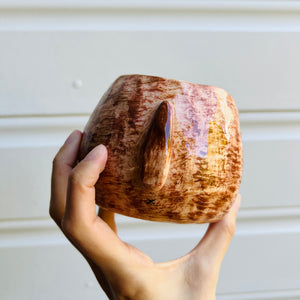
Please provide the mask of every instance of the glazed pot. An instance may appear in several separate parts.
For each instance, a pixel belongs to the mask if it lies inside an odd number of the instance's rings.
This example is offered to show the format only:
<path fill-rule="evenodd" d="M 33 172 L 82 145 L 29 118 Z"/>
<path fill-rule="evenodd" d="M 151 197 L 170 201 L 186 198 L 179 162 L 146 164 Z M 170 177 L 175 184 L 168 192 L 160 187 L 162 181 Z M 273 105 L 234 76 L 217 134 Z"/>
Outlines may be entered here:
<path fill-rule="evenodd" d="M 107 164 L 96 185 L 96 203 L 104 209 L 132 217 L 155 221 L 164 221 L 182 223 L 199 223 L 214 222 L 221 219 L 230 208 L 238 192 L 241 180 L 242 168 L 242 147 L 238 113 L 233 98 L 221 88 L 152 76 L 138 75 L 125 75 L 117 78 L 101 99 L 91 116 L 85 128 L 79 154 L 79 160 L 98 144 L 104 144 L 108 150 Z"/>

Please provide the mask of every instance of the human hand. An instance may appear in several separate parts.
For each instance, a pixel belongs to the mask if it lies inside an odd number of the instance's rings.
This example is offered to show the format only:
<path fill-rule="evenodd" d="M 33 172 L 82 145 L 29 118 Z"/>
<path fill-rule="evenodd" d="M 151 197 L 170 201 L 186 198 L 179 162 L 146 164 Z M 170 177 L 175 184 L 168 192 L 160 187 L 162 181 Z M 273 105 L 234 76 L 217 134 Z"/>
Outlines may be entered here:
<path fill-rule="evenodd" d="M 113 213 L 99 209 L 98 216 L 95 209 L 95 190 L 94 186 L 105 167 L 107 156 L 107 149 L 102 144 L 96 147 L 79 163 L 75 166 L 77 159 L 77 155 L 82 135 L 80 131 L 74 131 L 66 141 L 57 154 L 53 162 L 50 208 L 50 215 L 73 245 L 81 252 L 90 265 L 99 283 L 107 295 L 109 299 L 162 300 L 177 300 L 187 299 L 208 300 L 215 299 L 215 295 L 219 272 L 223 258 L 235 231 L 236 217 L 240 202 L 240 194 L 229 212 L 221 221 L 210 224 L 203 238 L 194 249 L 184 256 L 168 262 L 160 263 L 155 263 L 145 254 L 133 246 L 122 241 L 118 237 Z"/>

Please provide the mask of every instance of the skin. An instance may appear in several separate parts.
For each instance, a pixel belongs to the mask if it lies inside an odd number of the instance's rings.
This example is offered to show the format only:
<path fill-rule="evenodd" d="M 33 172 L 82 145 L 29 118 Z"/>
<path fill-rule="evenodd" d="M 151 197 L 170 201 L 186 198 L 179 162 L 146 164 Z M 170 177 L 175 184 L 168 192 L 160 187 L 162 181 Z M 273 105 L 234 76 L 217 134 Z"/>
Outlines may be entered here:
<path fill-rule="evenodd" d="M 210 300 L 215 299 L 216 288 L 221 264 L 234 233 L 237 213 L 240 203 L 240 195 L 237 196 L 236 200 L 228 214 L 220 221 L 210 224 L 204 236 L 195 248 L 183 257 L 164 263 L 155 263 L 145 254 L 133 246 L 122 241 L 118 236 L 113 213 L 100 209 L 97 215 L 95 208 L 95 190 L 94 186 L 105 167 L 107 156 L 107 149 L 102 145 L 95 147 L 80 163 L 76 164 L 78 151 L 82 136 L 81 132 L 76 130 L 70 135 L 53 160 L 52 180 L 51 185 L 50 215 L 71 243 L 78 249 L 88 262 L 102 288 L 110 299 L 161 300 L 171 299 Z"/>

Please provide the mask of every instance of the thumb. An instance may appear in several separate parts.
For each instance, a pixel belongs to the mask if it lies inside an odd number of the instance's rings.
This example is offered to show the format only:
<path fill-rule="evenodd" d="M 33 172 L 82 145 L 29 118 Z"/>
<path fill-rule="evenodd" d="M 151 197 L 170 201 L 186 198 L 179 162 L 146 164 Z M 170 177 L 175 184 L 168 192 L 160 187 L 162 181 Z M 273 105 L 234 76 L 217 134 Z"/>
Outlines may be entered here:
<path fill-rule="evenodd" d="M 235 201 L 230 210 L 223 219 L 215 223 L 211 223 L 202 239 L 193 251 L 197 256 L 201 257 L 205 257 L 208 265 L 217 267 L 218 268 L 220 267 L 223 259 L 230 243 L 234 235 L 235 231 L 235 227 L 237 214 L 240 204 L 241 199 L 241 195 L 238 195 Z"/>
<path fill-rule="evenodd" d="M 62 228 L 65 234 L 85 257 L 89 257 L 93 262 L 106 269 L 110 268 L 113 263 L 118 266 L 124 257 L 124 253 L 127 249 L 112 229 L 101 218 L 97 216 L 95 204 L 95 185 L 99 177 L 100 173 L 104 170 L 107 159 L 107 150 L 105 146 L 99 145 L 92 150 L 72 171 L 69 177 L 66 208 L 62 223 Z"/>
<path fill-rule="evenodd" d="M 96 147 L 71 171 L 68 182 L 68 187 L 66 209 L 64 219 L 71 219 L 77 220 L 78 223 L 85 222 L 93 222 L 97 216 L 95 209 L 95 190 L 94 186 L 99 178 L 100 173 L 104 170 L 107 159 L 107 150 L 105 146 L 101 144 Z"/>

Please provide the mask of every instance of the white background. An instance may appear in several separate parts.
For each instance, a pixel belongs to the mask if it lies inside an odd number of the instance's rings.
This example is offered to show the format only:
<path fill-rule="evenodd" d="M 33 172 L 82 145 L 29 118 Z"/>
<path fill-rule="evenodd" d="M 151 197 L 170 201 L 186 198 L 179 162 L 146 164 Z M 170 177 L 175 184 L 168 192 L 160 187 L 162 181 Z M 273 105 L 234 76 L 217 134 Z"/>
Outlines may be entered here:
<path fill-rule="evenodd" d="M 106 89 L 119 75 L 136 73 L 161 76 L 223 87 L 235 98 L 240 114 L 244 148 L 244 175 L 241 189 L 242 205 L 239 215 L 236 234 L 223 263 L 219 281 L 217 300 L 269 299 L 292 300 L 300 299 L 300 183 L 299 178 L 300 156 L 300 99 L 299 95 L 300 49 L 300 1 L 186 1 L 182 0 L 140 1 L 83 1 L 1 0 L 0 8 L 0 300 L 27 299 L 105 299 L 85 261 L 69 244 L 48 217 L 51 166 L 54 155 L 72 129 L 83 129 L 89 115 Z M 168 260 L 182 255 L 193 247 L 204 233 L 206 225 L 178 225 L 146 222 L 118 216 L 119 231 L 123 239 L 134 244 L 157 261 Z"/>

